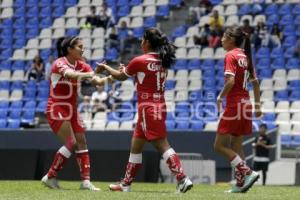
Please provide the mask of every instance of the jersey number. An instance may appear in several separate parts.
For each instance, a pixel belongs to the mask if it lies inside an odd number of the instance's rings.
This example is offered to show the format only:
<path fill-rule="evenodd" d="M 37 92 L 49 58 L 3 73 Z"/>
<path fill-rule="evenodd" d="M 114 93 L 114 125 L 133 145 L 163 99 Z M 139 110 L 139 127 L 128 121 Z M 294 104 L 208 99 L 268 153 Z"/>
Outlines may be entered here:
<path fill-rule="evenodd" d="M 244 73 L 243 88 L 244 90 L 248 90 L 248 84 L 247 86 L 248 79 L 250 74 L 248 70 L 245 70 Z"/>
<path fill-rule="evenodd" d="M 157 91 L 164 90 L 165 86 L 166 77 L 164 72 L 157 72 L 155 73 L 156 75 Z M 161 84 L 161 79 L 163 79 L 162 83 Z"/>

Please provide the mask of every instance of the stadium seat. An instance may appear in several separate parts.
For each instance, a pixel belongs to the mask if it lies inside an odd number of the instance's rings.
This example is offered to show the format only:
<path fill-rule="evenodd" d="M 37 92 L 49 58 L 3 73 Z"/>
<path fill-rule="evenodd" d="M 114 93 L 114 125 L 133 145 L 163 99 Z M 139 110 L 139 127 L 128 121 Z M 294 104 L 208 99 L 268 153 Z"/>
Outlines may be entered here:
<path fill-rule="evenodd" d="M 7 129 L 19 129 L 20 127 L 20 123 L 21 123 L 20 119 L 9 119 L 8 122 Z"/>
<path fill-rule="evenodd" d="M 292 146 L 300 146 L 300 135 L 294 135 L 293 139 L 291 143 Z"/>
<path fill-rule="evenodd" d="M 176 129 L 179 130 L 188 130 L 189 128 L 189 121 L 177 121 L 176 124 Z"/>
<path fill-rule="evenodd" d="M 147 17 L 144 21 L 144 25 L 143 23 L 144 28 L 156 27 L 156 22 L 157 24 L 156 19 L 156 18 L 152 16 L 149 17 Z"/>
<path fill-rule="evenodd" d="M 237 14 L 239 15 L 237 16 L 243 16 L 249 14 L 251 14 L 252 10 L 251 6 L 249 4 L 245 4 L 241 6 Z"/>
<path fill-rule="evenodd" d="M 289 100 L 292 101 L 299 101 L 300 99 L 300 91 L 291 91 L 290 95 L 289 96 Z"/>
<path fill-rule="evenodd" d="M 175 121 L 166 120 L 166 127 L 168 131 L 174 130 L 175 129 L 175 125 L 176 125 Z"/>
<path fill-rule="evenodd" d="M 169 17 L 170 13 L 170 10 L 169 5 L 161 5 L 163 6 L 159 6 L 157 10 L 156 15 L 158 17 L 162 17 L 166 18 Z"/>
<path fill-rule="evenodd" d="M 280 136 L 281 138 L 281 144 L 285 146 L 290 146 L 292 142 L 292 137 L 293 136 L 284 134 Z"/>
<path fill-rule="evenodd" d="M 278 11 L 278 13 L 281 15 L 285 15 L 293 13 L 292 12 L 292 8 L 290 4 L 288 3 L 281 5 Z"/>
<path fill-rule="evenodd" d="M 271 15 L 278 12 L 278 5 L 274 3 L 270 4 L 265 8 L 264 14 L 267 15 Z"/>
<path fill-rule="evenodd" d="M 270 52 L 269 48 L 263 47 L 261 47 L 261 49 L 260 47 L 256 53 L 256 58 L 269 58 L 270 56 Z"/>
<path fill-rule="evenodd" d="M 283 25 L 285 24 L 281 24 L 284 22 L 279 20 L 279 16 L 277 14 L 273 14 L 269 16 L 268 17 L 266 23 L 266 25 L 270 27 L 274 25 L 274 24 L 278 24 Z"/>
<path fill-rule="evenodd" d="M 193 131 L 202 131 L 204 126 L 204 123 L 201 121 L 190 121 L 190 129 Z"/>
<path fill-rule="evenodd" d="M 22 115 L 21 119 L 21 123 L 26 124 L 33 124 L 35 119 L 35 110 L 25 110 Z"/>
<path fill-rule="evenodd" d="M 299 59 L 295 58 L 291 58 L 291 60 L 290 58 L 286 64 L 286 69 L 299 69 L 300 62 Z"/>

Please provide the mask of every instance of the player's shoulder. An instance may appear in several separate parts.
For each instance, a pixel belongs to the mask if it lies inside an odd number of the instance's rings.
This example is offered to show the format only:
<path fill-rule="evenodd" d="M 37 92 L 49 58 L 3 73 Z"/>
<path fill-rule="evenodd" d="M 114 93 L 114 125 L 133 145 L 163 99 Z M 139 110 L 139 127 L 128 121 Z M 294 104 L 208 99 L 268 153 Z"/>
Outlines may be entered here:
<path fill-rule="evenodd" d="M 147 55 L 146 54 L 142 54 L 144 55 L 140 55 L 135 57 L 131 60 L 131 62 L 136 63 L 143 63 L 147 57 Z"/>
<path fill-rule="evenodd" d="M 81 60 L 78 60 L 77 63 L 78 66 L 84 67 L 88 67 L 91 66 L 87 63 Z"/>
<path fill-rule="evenodd" d="M 64 65 L 68 64 L 67 63 L 66 61 L 63 57 L 59 57 L 61 58 L 57 58 L 54 62 L 53 65 L 58 67 Z"/>

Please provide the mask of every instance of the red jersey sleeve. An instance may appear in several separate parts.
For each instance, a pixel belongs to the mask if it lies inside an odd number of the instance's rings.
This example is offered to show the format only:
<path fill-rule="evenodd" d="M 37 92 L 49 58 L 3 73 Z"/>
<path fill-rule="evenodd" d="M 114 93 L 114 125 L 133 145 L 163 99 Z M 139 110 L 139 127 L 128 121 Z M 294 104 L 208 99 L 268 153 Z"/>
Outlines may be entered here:
<path fill-rule="evenodd" d="M 80 62 L 82 70 L 80 71 L 85 72 L 93 72 L 93 71 L 92 67 L 88 64 L 83 62 Z"/>
<path fill-rule="evenodd" d="M 74 69 L 69 66 L 64 62 L 60 60 L 58 60 L 56 64 L 57 69 L 58 73 L 62 75 L 64 77 L 66 73 L 66 72 L 71 71 L 73 71 L 71 72 L 75 71 Z"/>
<path fill-rule="evenodd" d="M 144 65 L 142 65 L 143 59 L 141 59 L 138 57 L 133 59 L 132 59 L 127 66 L 128 67 L 123 68 L 123 72 L 129 77 L 134 76 L 138 73 L 137 72 L 141 71 L 141 67 Z"/>
<path fill-rule="evenodd" d="M 225 57 L 225 68 L 224 72 L 225 70 L 224 74 L 227 75 L 227 74 L 230 75 L 235 76 L 237 67 L 235 58 L 234 57 L 232 54 L 226 54 Z"/>

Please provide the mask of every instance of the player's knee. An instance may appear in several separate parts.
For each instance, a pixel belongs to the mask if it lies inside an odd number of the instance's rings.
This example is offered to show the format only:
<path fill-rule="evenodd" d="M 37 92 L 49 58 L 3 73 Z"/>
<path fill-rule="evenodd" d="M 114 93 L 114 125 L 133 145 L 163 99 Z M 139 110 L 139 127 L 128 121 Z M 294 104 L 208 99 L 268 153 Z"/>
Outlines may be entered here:
<path fill-rule="evenodd" d="M 72 152 L 74 150 L 76 143 L 76 139 L 75 138 L 70 136 L 70 137 L 67 138 L 65 145 L 68 150 Z"/>
<path fill-rule="evenodd" d="M 217 143 L 214 143 L 214 151 L 219 153 L 222 152 L 222 146 Z"/>

